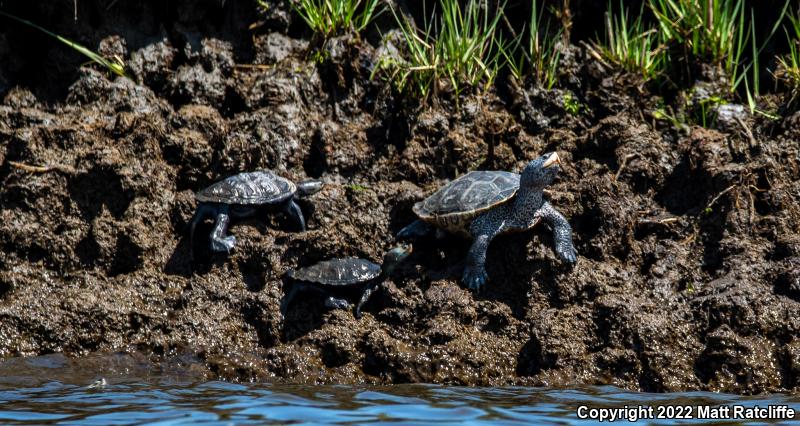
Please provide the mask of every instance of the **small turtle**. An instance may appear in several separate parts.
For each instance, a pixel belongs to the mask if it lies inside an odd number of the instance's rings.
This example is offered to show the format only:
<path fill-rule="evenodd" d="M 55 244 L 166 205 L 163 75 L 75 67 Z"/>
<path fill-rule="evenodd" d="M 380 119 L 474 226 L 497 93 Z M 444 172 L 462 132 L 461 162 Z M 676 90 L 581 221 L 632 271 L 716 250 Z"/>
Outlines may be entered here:
<path fill-rule="evenodd" d="M 309 195 L 321 190 L 322 182 L 317 180 L 305 181 L 297 185 L 290 181 L 267 170 L 237 174 L 217 182 L 196 193 L 195 197 L 199 204 L 190 224 L 190 243 L 192 243 L 196 226 L 208 217 L 215 218 L 215 224 L 211 234 L 210 249 L 215 252 L 230 252 L 236 241 L 234 236 L 225 236 L 231 219 L 240 219 L 254 216 L 260 212 L 270 212 L 279 211 L 285 213 L 295 221 L 300 232 L 305 230 L 305 221 L 302 211 L 295 201 L 295 195 Z"/>
<path fill-rule="evenodd" d="M 555 153 L 548 153 L 528 163 L 521 175 L 503 171 L 472 171 L 450 182 L 422 201 L 415 204 L 413 210 L 420 219 L 402 229 L 397 235 L 398 239 L 411 239 L 428 235 L 437 228 L 472 238 L 473 242 L 469 252 L 462 280 L 470 289 L 477 290 L 484 285 L 488 277 L 485 269 L 486 253 L 491 240 L 497 235 L 530 229 L 543 220 L 552 228 L 556 252 L 563 261 L 573 264 L 577 261 L 577 254 L 572 241 L 572 231 L 567 219 L 543 198 L 543 189 L 553 182 L 558 172 L 561 158 Z"/>
<path fill-rule="evenodd" d="M 383 264 L 379 265 L 365 259 L 353 258 L 338 258 L 320 262 L 315 264 L 295 271 L 291 270 L 287 273 L 287 277 L 294 281 L 281 306 L 281 311 L 284 315 L 290 303 L 300 291 L 311 290 L 320 291 L 328 296 L 325 301 L 325 306 L 334 309 L 346 309 L 350 303 L 344 298 L 335 297 L 329 294 L 355 293 L 359 294 L 359 300 L 355 307 L 354 313 L 356 318 L 361 318 L 361 309 L 373 293 L 405 258 L 412 252 L 412 247 L 408 245 L 400 245 L 387 252 L 383 258 Z"/>

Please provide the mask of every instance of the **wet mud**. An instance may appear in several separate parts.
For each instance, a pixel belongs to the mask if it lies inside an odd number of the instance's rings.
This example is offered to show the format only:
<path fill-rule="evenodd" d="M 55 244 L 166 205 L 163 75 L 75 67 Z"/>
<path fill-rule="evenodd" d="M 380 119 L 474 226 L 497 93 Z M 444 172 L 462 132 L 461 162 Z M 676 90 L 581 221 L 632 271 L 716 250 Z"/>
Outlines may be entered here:
<path fill-rule="evenodd" d="M 648 391 L 708 390 L 741 393 L 798 391 L 800 379 L 800 112 L 775 120 L 749 115 L 730 126 L 675 128 L 649 116 L 660 100 L 633 79 L 601 67 L 580 47 L 570 48 L 562 88 L 547 92 L 503 77 L 489 93 L 422 104 L 402 99 L 371 75 L 381 43 L 344 37 L 329 42 L 320 62 L 307 59 L 312 46 L 286 10 L 275 8 L 263 16 L 235 2 L 165 10 L 118 5 L 107 14 L 94 11 L 92 2 L 80 2 L 78 22 L 71 21 L 72 2 L 37 11 L 43 17 L 62 16 L 53 29 L 126 58 L 136 81 L 78 65 L 83 59 L 50 39 L 15 25 L 0 32 L 0 89 L 0 349 L 1 357 L 62 353 L 70 357 L 109 352 L 136 353 L 156 363 L 199 364 L 208 378 L 316 383 L 390 383 L 427 382 L 474 385 L 547 385 L 607 384 Z M 559 179 L 549 188 L 548 199 L 571 221 L 579 260 L 573 269 L 558 261 L 547 227 L 495 239 L 488 252 L 489 285 L 475 294 L 458 283 L 468 245 L 456 237 L 416 244 L 412 256 L 371 299 L 358 321 L 350 310 L 326 310 L 323 297 L 309 293 L 295 299 L 284 318 L 279 311 L 287 270 L 333 257 L 356 256 L 379 262 L 398 230 L 415 219 L 410 207 L 444 182 L 473 169 L 521 170 L 526 162 L 547 151 L 558 151 L 564 165 Z M 239 240 L 231 255 L 212 254 L 206 247 L 210 221 L 198 228 L 198 241 L 190 248 L 186 227 L 195 207 L 194 192 L 231 174 L 267 167 L 290 179 L 320 178 L 327 184 L 320 192 L 299 201 L 308 221 L 308 232 L 292 232 L 292 223 L 279 215 L 237 223 L 230 232 Z M 583 105 L 575 116 L 564 109 L 565 92 Z M 32 58 L 26 43 L 41 48 L 44 56 Z M 27 72 L 33 67 L 53 67 L 49 74 Z M 137 28 L 135 16 L 154 16 Z"/>

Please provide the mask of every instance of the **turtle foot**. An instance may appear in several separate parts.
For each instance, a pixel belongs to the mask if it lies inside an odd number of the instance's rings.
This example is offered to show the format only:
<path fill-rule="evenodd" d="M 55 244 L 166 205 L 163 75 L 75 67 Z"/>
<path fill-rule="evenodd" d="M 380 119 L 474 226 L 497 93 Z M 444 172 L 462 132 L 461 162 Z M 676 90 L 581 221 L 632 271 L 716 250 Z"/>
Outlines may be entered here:
<path fill-rule="evenodd" d="M 229 237 L 214 239 L 211 240 L 211 251 L 219 253 L 230 253 L 235 245 L 236 244 L 236 240 L 235 236 L 227 236 Z"/>
<path fill-rule="evenodd" d="M 325 302 L 325 306 L 330 309 L 347 309 L 350 305 L 348 301 L 340 298 L 336 298 L 331 296 L 331 297 L 326 298 Z"/>
<path fill-rule="evenodd" d="M 575 264 L 577 261 L 577 253 L 573 245 L 562 247 L 557 247 L 557 254 L 563 262 L 571 264 Z"/>
<path fill-rule="evenodd" d="M 463 282 L 469 289 L 477 292 L 485 285 L 488 280 L 488 275 L 484 267 L 467 267 L 464 272 L 462 279 Z"/>

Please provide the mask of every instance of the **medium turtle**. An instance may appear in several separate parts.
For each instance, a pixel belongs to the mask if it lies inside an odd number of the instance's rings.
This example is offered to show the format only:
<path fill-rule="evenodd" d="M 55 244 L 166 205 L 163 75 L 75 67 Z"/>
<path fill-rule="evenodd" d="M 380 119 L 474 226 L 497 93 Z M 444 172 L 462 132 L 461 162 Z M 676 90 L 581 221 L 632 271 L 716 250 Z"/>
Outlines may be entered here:
<path fill-rule="evenodd" d="M 326 308 L 344 309 L 349 306 L 349 302 L 344 298 L 336 297 L 332 293 L 338 296 L 348 293 L 360 295 L 354 313 L 356 318 L 361 318 L 361 309 L 376 289 L 391 275 L 394 270 L 412 251 L 412 247 L 408 245 L 400 245 L 388 251 L 383 258 L 383 264 L 379 265 L 365 259 L 353 258 L 338 258 L 320 262 L 310 266 L 296 270 L 291 270 L 286 274 L 294 283 L 281 304 L 281 311 L 284 315 L 291 302 L 299 292 L 309 290 L 319 291 L 328 296 L 325 301 Z"/>
<path fill-rule="evenodd" d="M 315 180 L 305 181 L 297 185 L 290 181 L 267 170 L 253 172 L 241 173 L 219 181 L 196 193 L 195 197 L 199 204 L 190 224 L 190 244 L 193 240 L 196 226 L 208 217 L 215 218 L 215 224 L 211 234 L 210 247 L 213 252 L 230 252 L 236 241 L 234 236 L 225 236 L 231 219 L 240 219 L 254 216 L 261 212 L 265 213 L 278 211 L 286 214 L 296 222 L 297 228 L 301 231 L 305 231 L 305 221 L 302 211 L 295 201 L 296 195 L 310 195 L 320 190 L 322 186 L 321 181 Z"/>
<path fill-rule="evenodd" d="M 472 238 L 473 242 L 469 252 L 462 280 L 470 289 L 477 290 L 484 285 L 488 277 L 485 269 L 486 253 L 491 240 L 497 235 L 530 229 L 542 220 L 552 228 L 556 252 L 563 261 L 574 264 L 578 258 L 572 240 L 572 231 L 567 219 L 543 198 L 543 189 L 553 182 L 558 172 L 561 158 L 555 153 L 548 153 L 528 163 L 521 175 L 503 171 L 472 171 L 450 182 L 422 201 L 415 204 L 413 208 L 419 219 L 401 230 L 397 235 L 398 239 L 411 239 L 430 234 L 437 228 Z"/>

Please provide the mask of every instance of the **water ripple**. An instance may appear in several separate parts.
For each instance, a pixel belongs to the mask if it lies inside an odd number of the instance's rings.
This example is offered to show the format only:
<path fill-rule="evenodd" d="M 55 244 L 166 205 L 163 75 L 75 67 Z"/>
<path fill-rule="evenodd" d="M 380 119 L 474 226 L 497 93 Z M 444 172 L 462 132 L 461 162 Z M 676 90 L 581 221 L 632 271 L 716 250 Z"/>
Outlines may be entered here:
<path fill-rule="evenodd" d="M 206 424 L 364 424 L 387 423 L 418 424 L 587 424 L 576 416 L 576 406 L 613 407 L 641 404 L 742 404 L 748 406 L 772 404 L 787 404 L 800 411 L 800 398 L 777 395 L 748 398 L 703 392 L 675 394 L 648 394 L 628 392 L 612 387 L 595 387 L 568 390 L 515 387 L 499 388 L 477 388 L 407 385 L 388 387 L 316 386 L 262 384 L 243 385 L 222 382 L 153 384 L 144 382 L 110 383 L 99 389 L 56 382 L 48 382 L 40 386 L 0 390 L 0 421 L 6 424 L 40 424 L 155 425 Z M 649 420 L 649 424 L 671 424 L 676 422 L 663 420 Z"/>
<path fill-rule="evenodd" d="M 374 386 L 311 386 L 268 384 L 238 384 L 212 381 L 205 382 L 174 372 L 170 375 L 153 371 L 148 362 L 140 362 L 126 355 L 104 356 L 79 363 L 56 354 L 35 358 L 19 358 L 0 361 L 0 423 L 16 425 L 29 424 L 91 425 L 274 424 L 362 424 L 393 423 L 407 425 L 555 424 L 571 425 L 595 423 L 577 418 L 577 407 L 584 405 L 596 408 L 618 408 L 626 406 L 701 405 L 714 406 L 736 404 L 746 406 L 787 405 L 800 412 L 800 397 L 780 395 L 748 397 L 701 392 L 670 394 L 650 394 L 630 392 L 608 386 L 567 389 L 548 389 L 519 387 L 479 388 L 424 385 Z M 647 419 L 646 424 L 674 424 L 679 422 L 665 419 Z M 108 379 L 89 386 L 100 378 L 98 372 Z M 692 420 L 680 422 L 684 424 L 699 422 Z"/>

